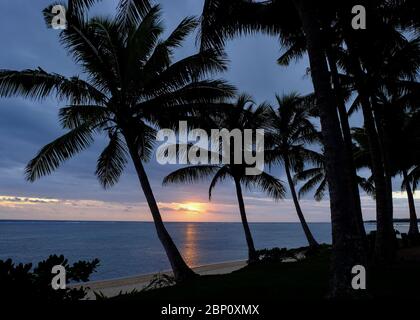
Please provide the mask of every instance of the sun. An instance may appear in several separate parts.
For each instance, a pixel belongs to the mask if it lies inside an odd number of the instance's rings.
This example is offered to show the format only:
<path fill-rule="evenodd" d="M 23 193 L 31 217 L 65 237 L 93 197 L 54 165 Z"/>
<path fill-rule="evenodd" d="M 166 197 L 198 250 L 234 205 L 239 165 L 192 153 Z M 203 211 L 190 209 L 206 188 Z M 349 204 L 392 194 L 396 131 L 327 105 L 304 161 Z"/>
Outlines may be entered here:
<path fill-rule="evenodd" d="M 186 202 L 179 205 L 179 209 L 184 210 L 190 213 L 201 213 L 205 211 L 206 207 L 204 203 L 196 202 Z"/>

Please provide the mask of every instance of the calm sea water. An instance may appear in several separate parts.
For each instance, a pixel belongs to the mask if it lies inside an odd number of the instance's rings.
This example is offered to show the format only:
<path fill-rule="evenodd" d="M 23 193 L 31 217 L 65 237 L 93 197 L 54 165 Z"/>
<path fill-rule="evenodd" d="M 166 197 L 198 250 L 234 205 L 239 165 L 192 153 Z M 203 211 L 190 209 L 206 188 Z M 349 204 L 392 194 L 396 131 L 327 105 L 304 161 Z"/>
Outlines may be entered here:
<path fill-rule="evenodd" d="M 0 221 L 0 261 L 11 257 L 15 262 L 33 263 L 44 259 L 51 254 L 63 254 L 72 262 L 82 259 L 88 259 L 99 258 L 101 262 L 97 272 L 92 276 L 92 280 L 97 280 L 122 277 L 168 270 L 170 267 L 152 223 L 142 222 L 74 222 L 30 221 Z M 246 244 L 241 223 L 167 223 L 167 228 L 189 265 L 195 266 L 226 261 L 243 260 L 247 258 Z M 283 247 L 291 248 L 305 246 L 306 242 L 300 225 L 296 223 L 254 223 L 250 225 L 253 234 L 256 247 L 260 249 L 264 248 Z M 331 227 L 329 223 L 315 223 L 309 225 L 319 243 L 331 243 Z M 406 231 L 407 225 L 401 224 L 399 230 Z M 375 226 L 367 224 L 367 229 L 371 230 Z"/>

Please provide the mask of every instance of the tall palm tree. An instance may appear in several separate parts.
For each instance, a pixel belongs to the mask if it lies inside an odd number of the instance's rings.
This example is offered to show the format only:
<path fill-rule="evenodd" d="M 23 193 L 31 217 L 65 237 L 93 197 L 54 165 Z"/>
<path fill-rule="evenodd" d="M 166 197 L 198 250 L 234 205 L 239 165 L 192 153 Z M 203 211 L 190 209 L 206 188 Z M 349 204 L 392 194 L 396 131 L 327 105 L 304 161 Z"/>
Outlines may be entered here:
<path fill-rule="evenodd" d="M 402 23 L 404 28 L 411 27 L 418 27 L 415 19 L 403 20 L 409 17 L 414 18 L 414 14 L 401 14 L 401 6 L 407 9 L 407 4 L 414 5 L 411 9 L 419 8 L 409 1 L 353 1 L 349 0 L 334 4 L 325 2 L 319 10 L 322 29 L 322 41 L 330 70 L 332 82 L 346 149 L 346 156 L 348 164 L 352 172 L 356 170 L 352 157 L 352 141 L 345 104 L 345 97 L 349 81 L 342 81 L 343 77 L 338 74 L 339 67 L 346 66 L 347 73 L 352 74 L 354 87 L 359 93 L 359 98 L 355 101 L 361 104 L 367 129 L 374 172 L 378 193 L 376 198 L 377 208 L 378 233 L 376 251 L 379 260 L 386 260 L 392 258 L 395 246 L 392 218 L 392 186 L 389 160 L 390 156 L 385 145 L 390 138 L 382 126 L 381 113 L 375 102 L 376 98 L 371 89 L 375 87 L 382 87 L 385 83 L 396 82 L 403 72 L 409 73 L 417 69 L 418 63 L 414 57 L 418 57 L 418 53 L 408 55 L 409 51 L 405 48 L 398 53 L 390 46 L 401 45 L 403 38 L 400 31 Z M 287 64 L 292 60 L 303 56 L 306 50 L 305 35 L 298 30 L 286 43 L 286 51 L 278 61 L 281 65 Z M 350 9 L 356 4 L 362 4 L 368 9 L 370 18 L 370 26 L 367 31 L 362 33 L 354 30 L 351 25 L 352 14 Z M 356 207 L 360 207 L 360 200 L 357 185 L 357 176 L 352 173 L 350 182 L 354 189 Z M 381 77 L 377 77 L 372 81 L 367 81 L 365 75 L 372 76 L 381 72 Z M 390 63 L 388 56 L 383 58 L 384 53 L 393 55 L 395 63 Z M 342 56 L 343 51 L 349 53 L 344 60 Z M 383 71 L 392 71 L 385 77 Z M 344 41 L 347 45 L 345 50 L 343 45 Z M 371 43 L 374 37 L 376 42 Z M 395 68 L 399 63 L 399 69 Z M 361 227 L 362 233 L 365 228 Z"/>
<path fill-rule="evenodd" d="M 417 110 L 419 101 L 413 101 L 407 94 L 384 97 L 381 102 L 384 113 L 385 126 L 391 139 L 389 145 L 392 169 L 392 174 L 402 176 L 401 190 L 406 192 L 408 201 L 410 224 L 408 233 L 414 236 L 419 235 L 418 221 L 414 198 L 414 193 L 417 188 L 418 178 L 418 165 L 420 157 L 420 130 L 419 126 L 420 116 L 420 112 Z"/>
<path fill-rule="evenodd" d="M 55 94 L 60 101 L 69 104 L 60 110 L 60 122 L 68 132 L 41 149 L 34 159 L 30 161 L 26 169 L 26 177 L 30 182 L 49 174 L 70 158 L 89 147 L 97 134 L 104 133 L 110 142 L 98 158 L 96 174 L 102 186 L 106 189 L 117 183 L 130 157 L 133 163 L 153 218 L 157 233 L 171 264 L 176 280 L 181 281 L 196 275 L 186 264 L 165 227 L 144 167 L 144 162 L 150 158 L 154 145 L 156 129 L 171 126 L 175 120 L 203 107 L 209 107 L 215 101 L 233 96 L 234 88 L 222 80 L 208 80 L 207 74 L 227 69 L 225 59 L 220 53 L 210 49 L 173 63 L 173 50 L 181 45 L 182 41 L 198 24 L 194 18 L 185 18 L 167 39 L 161 40 L 163 30 L 160 20 L 160 6 L 149 7 L 145 1 L 120 1 L 116 18 L 95 17 L 87 20 L 84 10 L 70 10 L 67 29 L 60 33 L 60 41 L 72 55 L 84 73 L 84 77 L 67 77 L 40 69 L 18 71 L 0 70 L 0 97 L 22 96 L 38 101 Z M 95 1 L 72 1 L 73 6 L 80 3 L 90 4 Z M 49 10 L 45 10 L 47 23 L 51 18 Z"/>
<path fill-rule="evenodd" d="M 318 133 L 310 120 L 310 110 L 305 103 L 305 98 L 295 93 L 290 93 L 292 94 L 281 96 L 276 95 L 277 105 L 276 109 L 270 108 L 269 115 L 273 128 L 269 134 L 269 150 L 265 152 L 266 161 L 270 164 L 279 163 L 284 165 L 289 187 L 296 210 L 298 216 L 308 242 L 311 247 L 317 247 L 318 244 L 311 232 L 303 214 L 295 188 L 295 185 L 292 176 L 292 171 L 296 172 L 302 170 L 305 161 L 316 161 L 315 157 L 316 153 L 306 148 L 306 144 L 311 144 L 317 141 Z"/>
<path fill-rule="evenodd" d="M 409 112 L 404 109 L 408 106 L 412 106 L 413 102 L 409 93 L 408 95 L 383 97 L 381 103 L 384 110 L 384 116 L 385 126 L 391 138 L 388 147 L 390 154 L 390 160 L 392 176 L 400 175 L 404 178 L 401 184 L 401 190 L 406 192 L 408 200 L 410 222 L 409 235 L 419 235 L 418 223 L 413 192 L 416 190 L 419 179 L 418 170 L 419 149 L 420 135 L 420 131 L 418 125 L 420 118 L 420 112 Z M 356 148 L 355 157 L 359 167 L 371 167 L 371 162 L 367 135 L 365 129 L 359 128 L 353 130 L 353 137 L 356 143 Z M 377 191 L 372 182 L 372 195 L 376 196 Z M 366 180 L 373 182 L 373 175 Z"/>
<path fill-rule="evenodd" d="M 354 200 L 354 189 L 349 181 L 349 177 L 354 173 L 346 161 L 346 147 L 343 139 L 333 90 L 330 81 L 330 76 L 326 59 L 325 50 L 321 28 L 321 17 L 322 7 L 334 6 L 331 2 L 321 3 L 310 0 L 290 0 L 282 1 L 278 0 L 264 1 L 232 0 L 228 1 L 218 0 L 206 0 L 203 9 L 201 28 L 201 40 L 202 48 L 215 47 L 219 48 L 223 46 L 225 40 L 243 34 L 255 32 L 263 32 L 267 34 L 280 36 L 280 40 L 285 40 L 290 33 L 296 34 L 296 28 L 302 29 L 310 62 L 311 74 L 318 105 L 322 130 L 323 143 L 325 148 L 326 164 L 331 207 L 333 242 L 332 267 L 330 297 L 337 297 L 355 294 L 351 287 L 351 268 L 357 264 L 366 264 L 366 254 L 363 235 L 360 229 L 360 213 Z"/>
<path fill-rule="evenodd" d="M 351 92 L 339 73 L 338 57 L 341 50 L 342 41 L 341 26 L 337 23 L 337 19 L 334 8 L 327 8 L 323 7 L 322 17 L 323 44 L 328 63 L 334 95 L 338 111 L 343 138 L 345 146 L 345 154 L 346 162 L 351 174 L 350 174 L 348 183 L 353 190 L 353 196 L 356 214 L 355 218 L 359 223 L 359 230 L 364 239 L 366 234 L 363 222 L 362 211 L 355 164 L 353 158 L 352 149 L 353 148 L 349 118 L 347 111 L 346 103 L 349 99 Z M 295 34 L 288 35 L 287 41 L 283 41 L 284 47 L 284 52 L 277 61 L 280 66 L 289 66 L 292 61 L 296 61 L 302 58 L 307 51 L 305 36 L 301 29 L 297 29 Z"/>
<path fill-rule="evenodd" d="M 215 165 L 198 165 L 185 167 L 175 171 L 164 178 L 163 184 L 176 183 L 189 183 L 199 181 L 212 176 L 212 180 L 209 189 L 209 199 L 211 200 L 213 190 L 217 184 L 226 179 L 231 178 L 235 185 L 240 214 L 243 227 L 248 248 L 248 262 L 253 263 L 258 259 L 247 217 L 243 195 L 242 186 L 249 188 L 256 188 L 264 191 L 271 197 L 275 199 L 280 199 L 284 197 L 285 191 L 283 184 L 279 180 L 263 171 L 260 175 L 246 175 L 247 164 L 235 164 L 231 159 L 231 163 Z M 243 95 L 238 98 L 237 102 L 211 118 L 214 122 L 209 126 L 215 128 L 223 128 L 230 131 L 238 129 L 242 132 L 246 129 L 262 129 L 267 122 L 267 109 L 265 105 L 261 105 L 254 110 L 250 96 Z M 225 153 L 221 150 L 213 150 L 212 147 L 211 153 L 217 153 L 217 157 L 223 159 Z M 253 150 L 251 145 L 246 145 L 242 147 L 242 152 L 246 150 Z M 229 152 L 231 153 L 230 159 L 236 158 L 234 154 L 234 148 L 232 147 Z M 209 152 L 211 151 L 202 150 L 204 152 Z M 212 141 L 214 144 L 219 142 Z"/>
<path fill-rule="evenodd" d="M 377 233 L 375 253 L 377 261 L 393 260 L 395 253 L 395 238 L 393 226 L 392 181 L 393 174 L 391 149 L 392 141 L 392 133 L 386 128 L 397 119 L 388 121 L 384 118 L 388 108 L 389 104 L 384 102 L 396 92 L 410 92 L 420 66 L 419 56 L 420 48 L 418 39 L 408 40 L 397 30 L 387 25 L 383 26 L 379 21 L 379 26 L 373 27 L 369 34 L 381 34 L 377 39 L 374 46 L 368 45 L 369 39 L 354 37 L 357 41 L 350 39 L 354 46 L 358 45 L 357 50 L 350 50 L 345 60 L 349 62 L 343 64 L 351 78 L 358 93 L 353 106 L 361 106 L 363 112 L 368 141 L 371 160 L 371 168 L 376 190 L 377 216 Z M 375 54 L 366 55 L 365 51 L 368 46 Z"/>

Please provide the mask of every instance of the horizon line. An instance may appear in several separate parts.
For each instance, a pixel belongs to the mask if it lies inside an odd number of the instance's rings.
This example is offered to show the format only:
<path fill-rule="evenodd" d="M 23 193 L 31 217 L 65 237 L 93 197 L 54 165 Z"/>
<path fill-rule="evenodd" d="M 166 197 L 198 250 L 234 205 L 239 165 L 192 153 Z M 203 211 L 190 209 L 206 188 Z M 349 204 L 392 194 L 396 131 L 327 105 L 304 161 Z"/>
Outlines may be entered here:
<path fill-rule="evenodd" d="M 61 219 L 63 220 L 57 219 L 0 219 L 0 223 L 3 222 L 111 222 L 116 223 L 114 222 L 145 223 L 154 223 L 153 221 L 147 220 L 73 220 Z M 241 224 L 241 221 L 167 221 L 163 223 L 237 223 Z M 248 223 L 254 224 L 259 223 L 279 223 L 290 224 L 301 223 L 298 221 L 252 221 Z M 307 222 L 311 224 L 326 223 L 332 223 L 329 221 L 318 221 L 314 222 Z M 369 221 L 364 221 L 367 222 Z"/>

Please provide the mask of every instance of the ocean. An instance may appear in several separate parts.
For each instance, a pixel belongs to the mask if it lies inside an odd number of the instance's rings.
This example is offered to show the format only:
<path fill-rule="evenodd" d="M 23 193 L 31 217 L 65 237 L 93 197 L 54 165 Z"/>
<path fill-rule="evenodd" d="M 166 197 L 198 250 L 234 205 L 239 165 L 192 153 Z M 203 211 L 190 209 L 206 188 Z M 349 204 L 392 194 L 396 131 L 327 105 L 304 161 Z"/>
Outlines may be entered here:
<path fill-rule="evenodd" d="M 0 260 L 11 258 L 18 263 L 32 263 L 40 261 L 46 258 L 51 254 L 63 254 L 71 263 L 80 260 L 100 259 L 100 265 L 96 273 L 92 275 L 91 280 L 99 280 L 131 276 L 140 274 L 155 273 L 171 269 L 166 256 L 156 234 L 153 223 L 145 222 L 101 222 L 25 221 L 0 221 Z M 166 223 L 167 228 L 188 264 L 192 266 L 196 266 L 227 261 L 246 260 L 247 253 L 243 230 L 241 223 Z M 251 223 L 250 226 L 257 249 L 280 247 L 292 248 L 306 246 L 306 241 L 299 223 Z M 308 224 L 319 243 L 331 243 L 331 225 L 327 223 L 313 223 Z M 397 228 L 404 233 L 408 228 L 407 224 L 401 223 Z M 374 224 L 365 224 L 368 231 L 374 229 Z"/>

